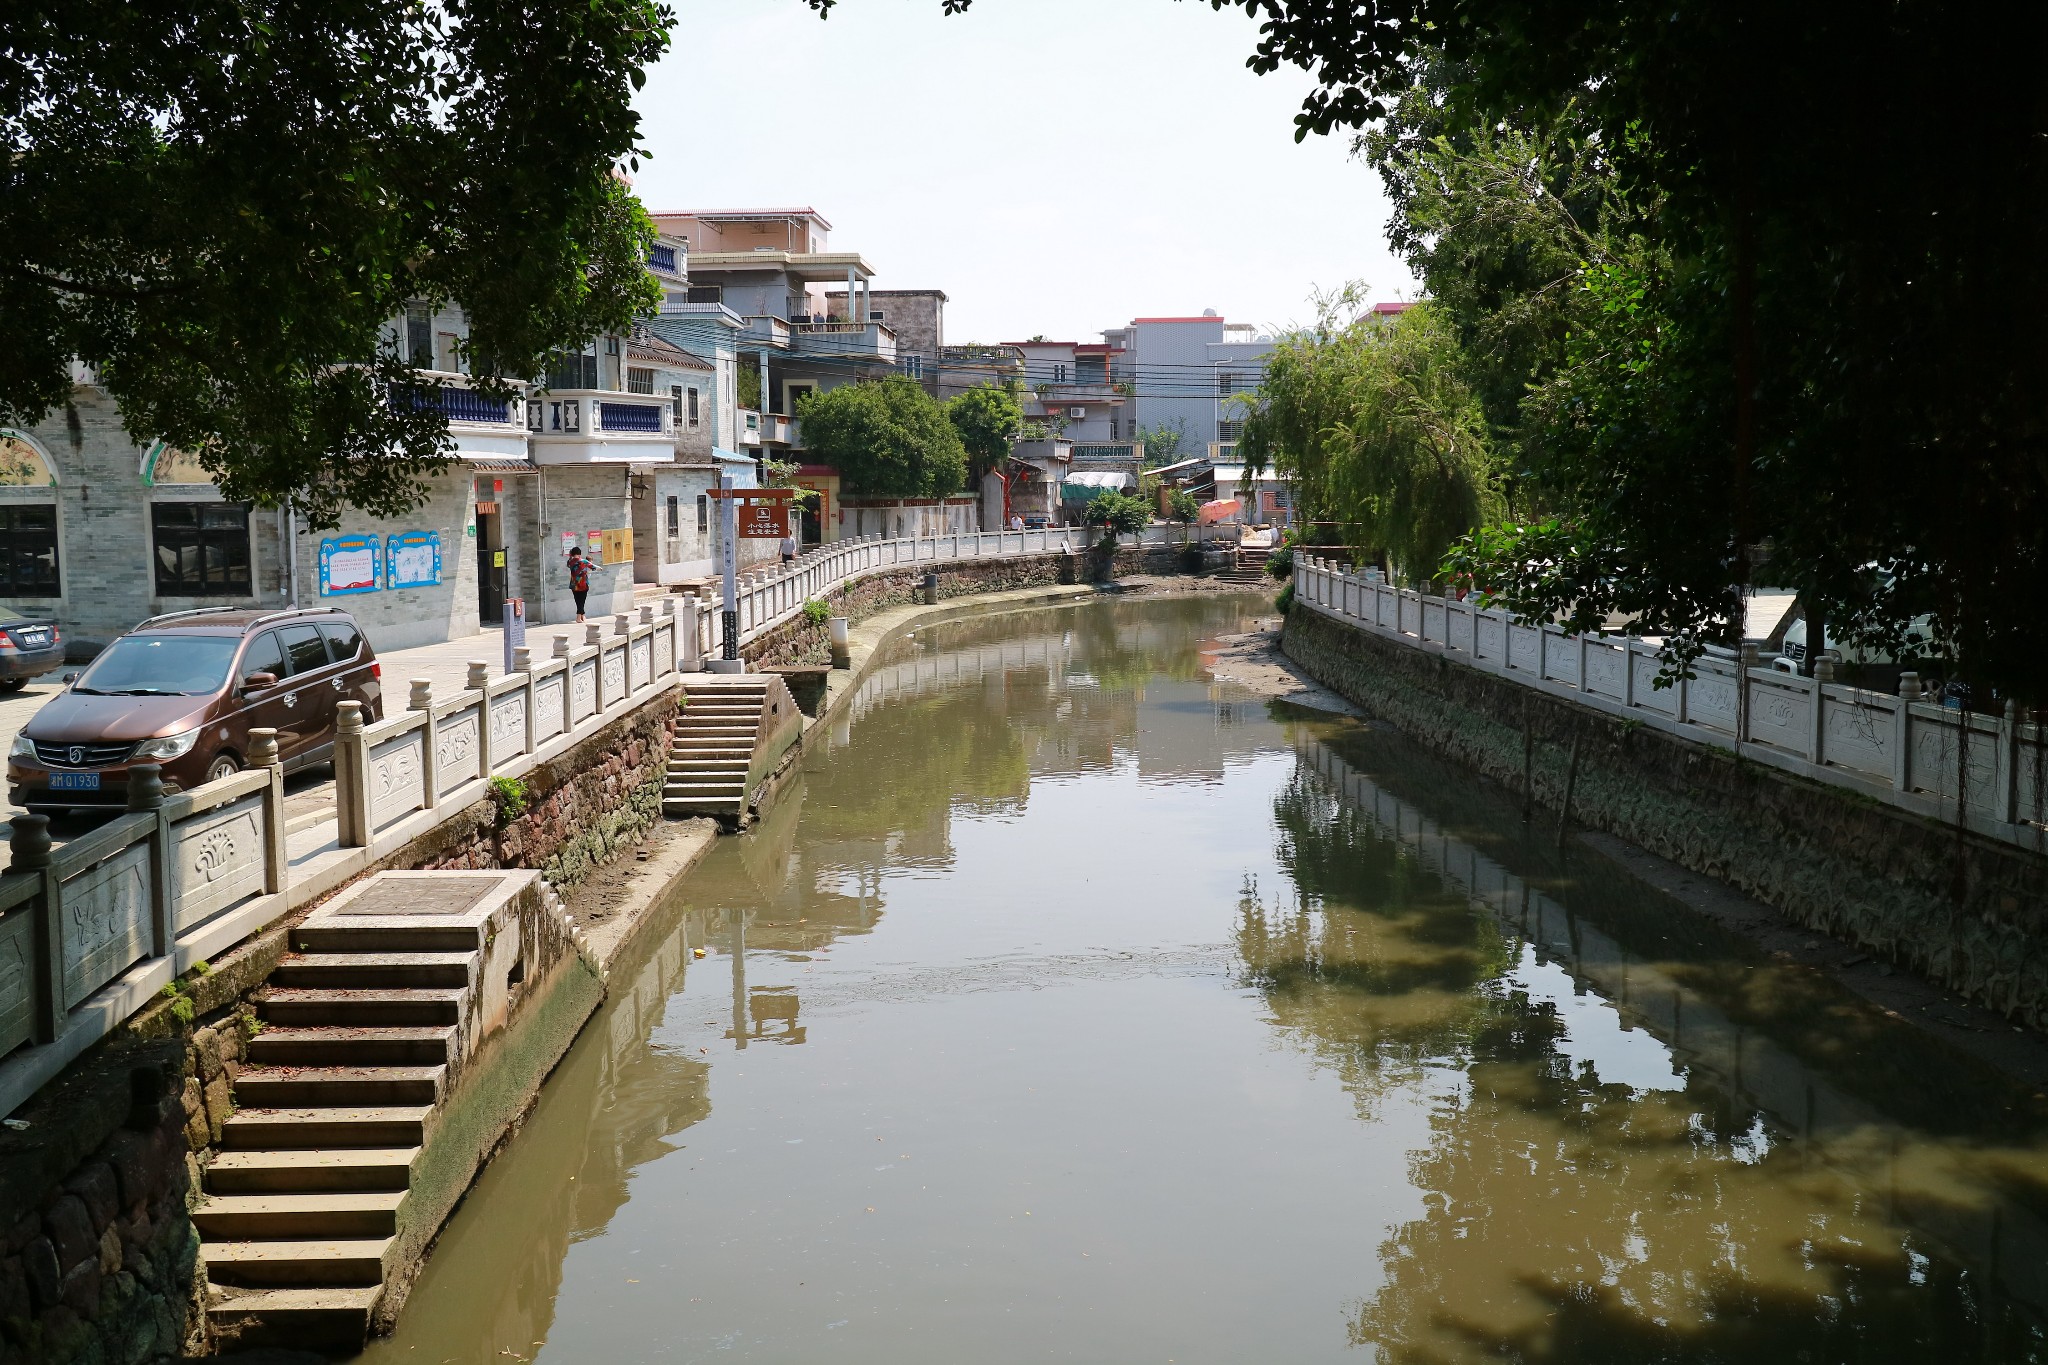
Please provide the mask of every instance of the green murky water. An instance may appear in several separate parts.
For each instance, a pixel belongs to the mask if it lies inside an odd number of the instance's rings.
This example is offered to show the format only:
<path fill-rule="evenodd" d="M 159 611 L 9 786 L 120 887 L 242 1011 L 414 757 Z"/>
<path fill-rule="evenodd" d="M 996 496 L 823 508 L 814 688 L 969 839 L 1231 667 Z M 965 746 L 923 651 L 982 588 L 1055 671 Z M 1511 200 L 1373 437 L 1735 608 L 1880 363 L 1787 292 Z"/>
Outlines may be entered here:
<path fill-rule="evenodd" d="M 935 627 L 901 645 L 762 829 L 718 846 L 550 1083 L 535 1113 L 454 1217 L 378 1362 L 572 1362 L 2034 1361 L 2048 1356 L 2048 1122 L 2026 1096 L 1807 976 L 1755 956 L 1589 854 L 1559 857 L 1498 795 L 1375 728 L 1249 700 L 1208 674 L 1216 636 L 1245 628 L 1256 599 L 1095 604 Z"/>

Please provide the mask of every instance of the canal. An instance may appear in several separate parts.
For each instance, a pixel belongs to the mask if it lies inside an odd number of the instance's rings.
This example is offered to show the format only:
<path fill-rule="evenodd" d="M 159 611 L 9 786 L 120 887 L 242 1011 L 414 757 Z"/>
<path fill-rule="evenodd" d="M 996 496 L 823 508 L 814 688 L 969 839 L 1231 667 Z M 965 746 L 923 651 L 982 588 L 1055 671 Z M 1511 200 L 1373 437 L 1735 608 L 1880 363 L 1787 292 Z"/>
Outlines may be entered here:
<path fill-rule="evenodd" d="M 2034 1361 L 2048 1356 L 2048 1105 L 1805 972 L 1754 952 L 1586 851 L 1557 852 L 1553 828 L 1525 829 L 1514 801 L 1367 723 L 1272 703 L 1212 674 L 1218 639 L 1252 625 L 1260 598 L 1182 597 L 980 618 L 929 628 L 895 646 L 764 824 L 710 853 L 548 1085 L 534 1113 L 454 1216 L 377 1363 L 615 1362 Z"/>

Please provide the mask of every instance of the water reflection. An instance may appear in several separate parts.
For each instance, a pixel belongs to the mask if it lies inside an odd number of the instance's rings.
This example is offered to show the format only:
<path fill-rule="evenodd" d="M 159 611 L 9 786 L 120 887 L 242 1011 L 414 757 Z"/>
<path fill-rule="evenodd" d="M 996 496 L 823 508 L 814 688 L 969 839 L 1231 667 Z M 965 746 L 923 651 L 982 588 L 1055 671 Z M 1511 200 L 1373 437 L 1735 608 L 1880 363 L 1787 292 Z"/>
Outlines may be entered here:
<path fill-rule="evenodd" d="M 1992 1076 L 1971 1074 L 1978 1141 L 1958 1142 L 1949 1132 L 1973 1120 L 1952 1110 L 1938 1135 L 1892 1122 L 1860 1087 L 1869 1069 L 1815 1064 L 1783 1044 L 1825 986 L 1724 943 L 1664 943 L 1646 956 L 1581 909 L 1570 878 L 1521 875 L 1348 763 L 1302 728 L 1302 770 L 1275 803 L 1296 900 L 1283 914 L 1246 899 L 1239 937 L 1249 973 L 1274 1004 L 1276 1019 L 1336 1068 L 1368 1114 L 1389 1085 L 1417 1085 L 1432 1095 L 1431 1138 L 1409 1165 L 1428 1212 L 1395 1228 L 1381 1251 L 1382 1286 L 1354 1308 L 1349 1338 L 1401 1360 L 1640 1361 L 2038 1359 L 2048 1236 L 2034 1192 L 2047 1168 L 2020 1099 Z M 1903 1029 L 1888 1030 L 1891 1056 L 1937 1076 L 1957 1062 Z M 1877 1012 L 1837 997 L 1823 1011 L 1839 1043 L 1879 1031 Z M 1654 932 L 1638 891 L 1634 937 Z"/>
<path fill-rule="evenodd" d="M 2036 1361 L 2048 1288 L 2048 1180 L 2041 1104 L 1811 976 L 1761 958 L 1610 868 L 1525 842 L 1514 804 L 1384 732 L 1250 700 L 1210 676 L 1215 636 L 1240 630 L 1258 603 L 1130 602 L 953 623 L 900 643 L 762 825 L 712 852 L 551 1082 L 538 1108 L 449 1226 L 394 1340 L 372 1347 L 376 1361 L 688 1360 L 1669 1361 Z"/>

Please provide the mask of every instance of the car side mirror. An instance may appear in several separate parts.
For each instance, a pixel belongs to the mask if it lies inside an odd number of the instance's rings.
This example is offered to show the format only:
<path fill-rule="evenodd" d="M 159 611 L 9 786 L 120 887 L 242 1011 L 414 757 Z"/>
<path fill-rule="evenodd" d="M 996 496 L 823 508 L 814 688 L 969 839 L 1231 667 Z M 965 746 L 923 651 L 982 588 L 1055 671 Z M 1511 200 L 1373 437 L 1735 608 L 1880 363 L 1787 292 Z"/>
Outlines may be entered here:
<path fill-rule="evenodd" d="M 73 670 L 62 673 L 61 680 L 67 686 L 77 681 L 81 673 L 77 670 Z"/>
<path fill-rule="evenodd" d="M 278 679 L 274 673 L 259 671 L 248 675 L 244 678 L 241 689 L 244 693 L 266 689 L 277 685 Z"/>

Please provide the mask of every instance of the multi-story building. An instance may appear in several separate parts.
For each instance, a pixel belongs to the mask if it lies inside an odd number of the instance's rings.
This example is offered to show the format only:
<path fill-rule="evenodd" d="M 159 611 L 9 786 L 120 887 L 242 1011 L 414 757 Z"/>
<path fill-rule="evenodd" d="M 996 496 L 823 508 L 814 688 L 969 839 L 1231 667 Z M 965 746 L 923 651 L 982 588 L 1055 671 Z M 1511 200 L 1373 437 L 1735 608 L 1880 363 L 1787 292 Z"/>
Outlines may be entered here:
<path fill-rule="evenodd" d="M 639 572 L 650 582 L 673 582 L 709 569 L 714 548 L 699 498 L 723 464 L 753 483 L 753 462 L 724 447 L 737 435 L 732 345 L 692 352 L 647 336 L 606 336 L 555 356 L 546 374 L 512 384 L 510 396 L 484 393 L 463 359 L 469 328 L 461 307 L 419 305 L 390 320 L 384 338 L 423 369 L 421 388 L 391 395 L 392 403 L 435 403 L 446 413 L 453 450 L 450 464 L 427 478 L 424 502 L 394 519 L 350 511 L 335 529 L 312 531 L 289 508 L 265 509 L 226 500 L 197 459 L 158 440 L 132 440 L 96 376 L 80 366 L 66 406 L 32 428 L 0 430 L 0 604 L 55 616 L 84 652 L 152 614 L 213 606 L 346 604 L 381 650 L 471 635 L 501 618 L 507 597 L 524 599 L 528 621 L 546 625 L 573 619 L 564 559 L 573 544 L 595 558 L 588 609 L 593 616 L 629 609 Z M 648 266 L 672 306 L 683 306 L 689 285 L 687 243 L 665 236 L 652 247 Z"/>
<path fill-rule="evenodd" d="M 1112 377 L 1112 367 L 1122 350 L 1112 345 L 1034 340 L 1009 344 L 1025 356 L 1026 378 L 1021 398 L 1025 421 L 1045 426 L 1076 444 L 1126 440 L 1130 435 L 1121 416 L 1127 402 L 1127 383 Z"/>
<path fill-rule="evenodd" d="M 729 348 L 736 354 L 744 394 L 738 450 L 800 464 L 794 481 L 819 493 L 821 506 L 804 520 L 805 539 L 830 540 L 857 534 L 870 523 L 917 532 L 975 529 L 951 504 L 925 509 L 892 499 L 885 517 L 862 518 L 862 509 L 843 500 L 836 470 L 806 462 L 797 406 L 806 395 L 861 381 L 908 373 L 936 397 L 942 396 L 943 314 L 947 296 L 939 290 L 876 291 L 872 286 L 873 268 L 859 253 L 829 250 L 830 222 L 808 208 L 654 213 L 659 230 L 689 247 L 689 283 L 681 299 L 668 302 L 648 327 L 663 339 L 698 354 Z"/>
<path fill-rule="evenodd" d="M 1248 324 L 1231 324 L 1211 310 L 1197 316 L 1136 318 L 1123 327 L 1104 330 L 1104 342 L 1121 352 L 1112 373 L 1129 383 L 1132 399 L 1124 415 L 1133 428 L 1176 429 L 1184 433 L 1179 454 L 1228 457 L 1243 419 L 1233 396 L 1255 389 L 1263 376 L 1265 361 L 1276 343 Z"/>

